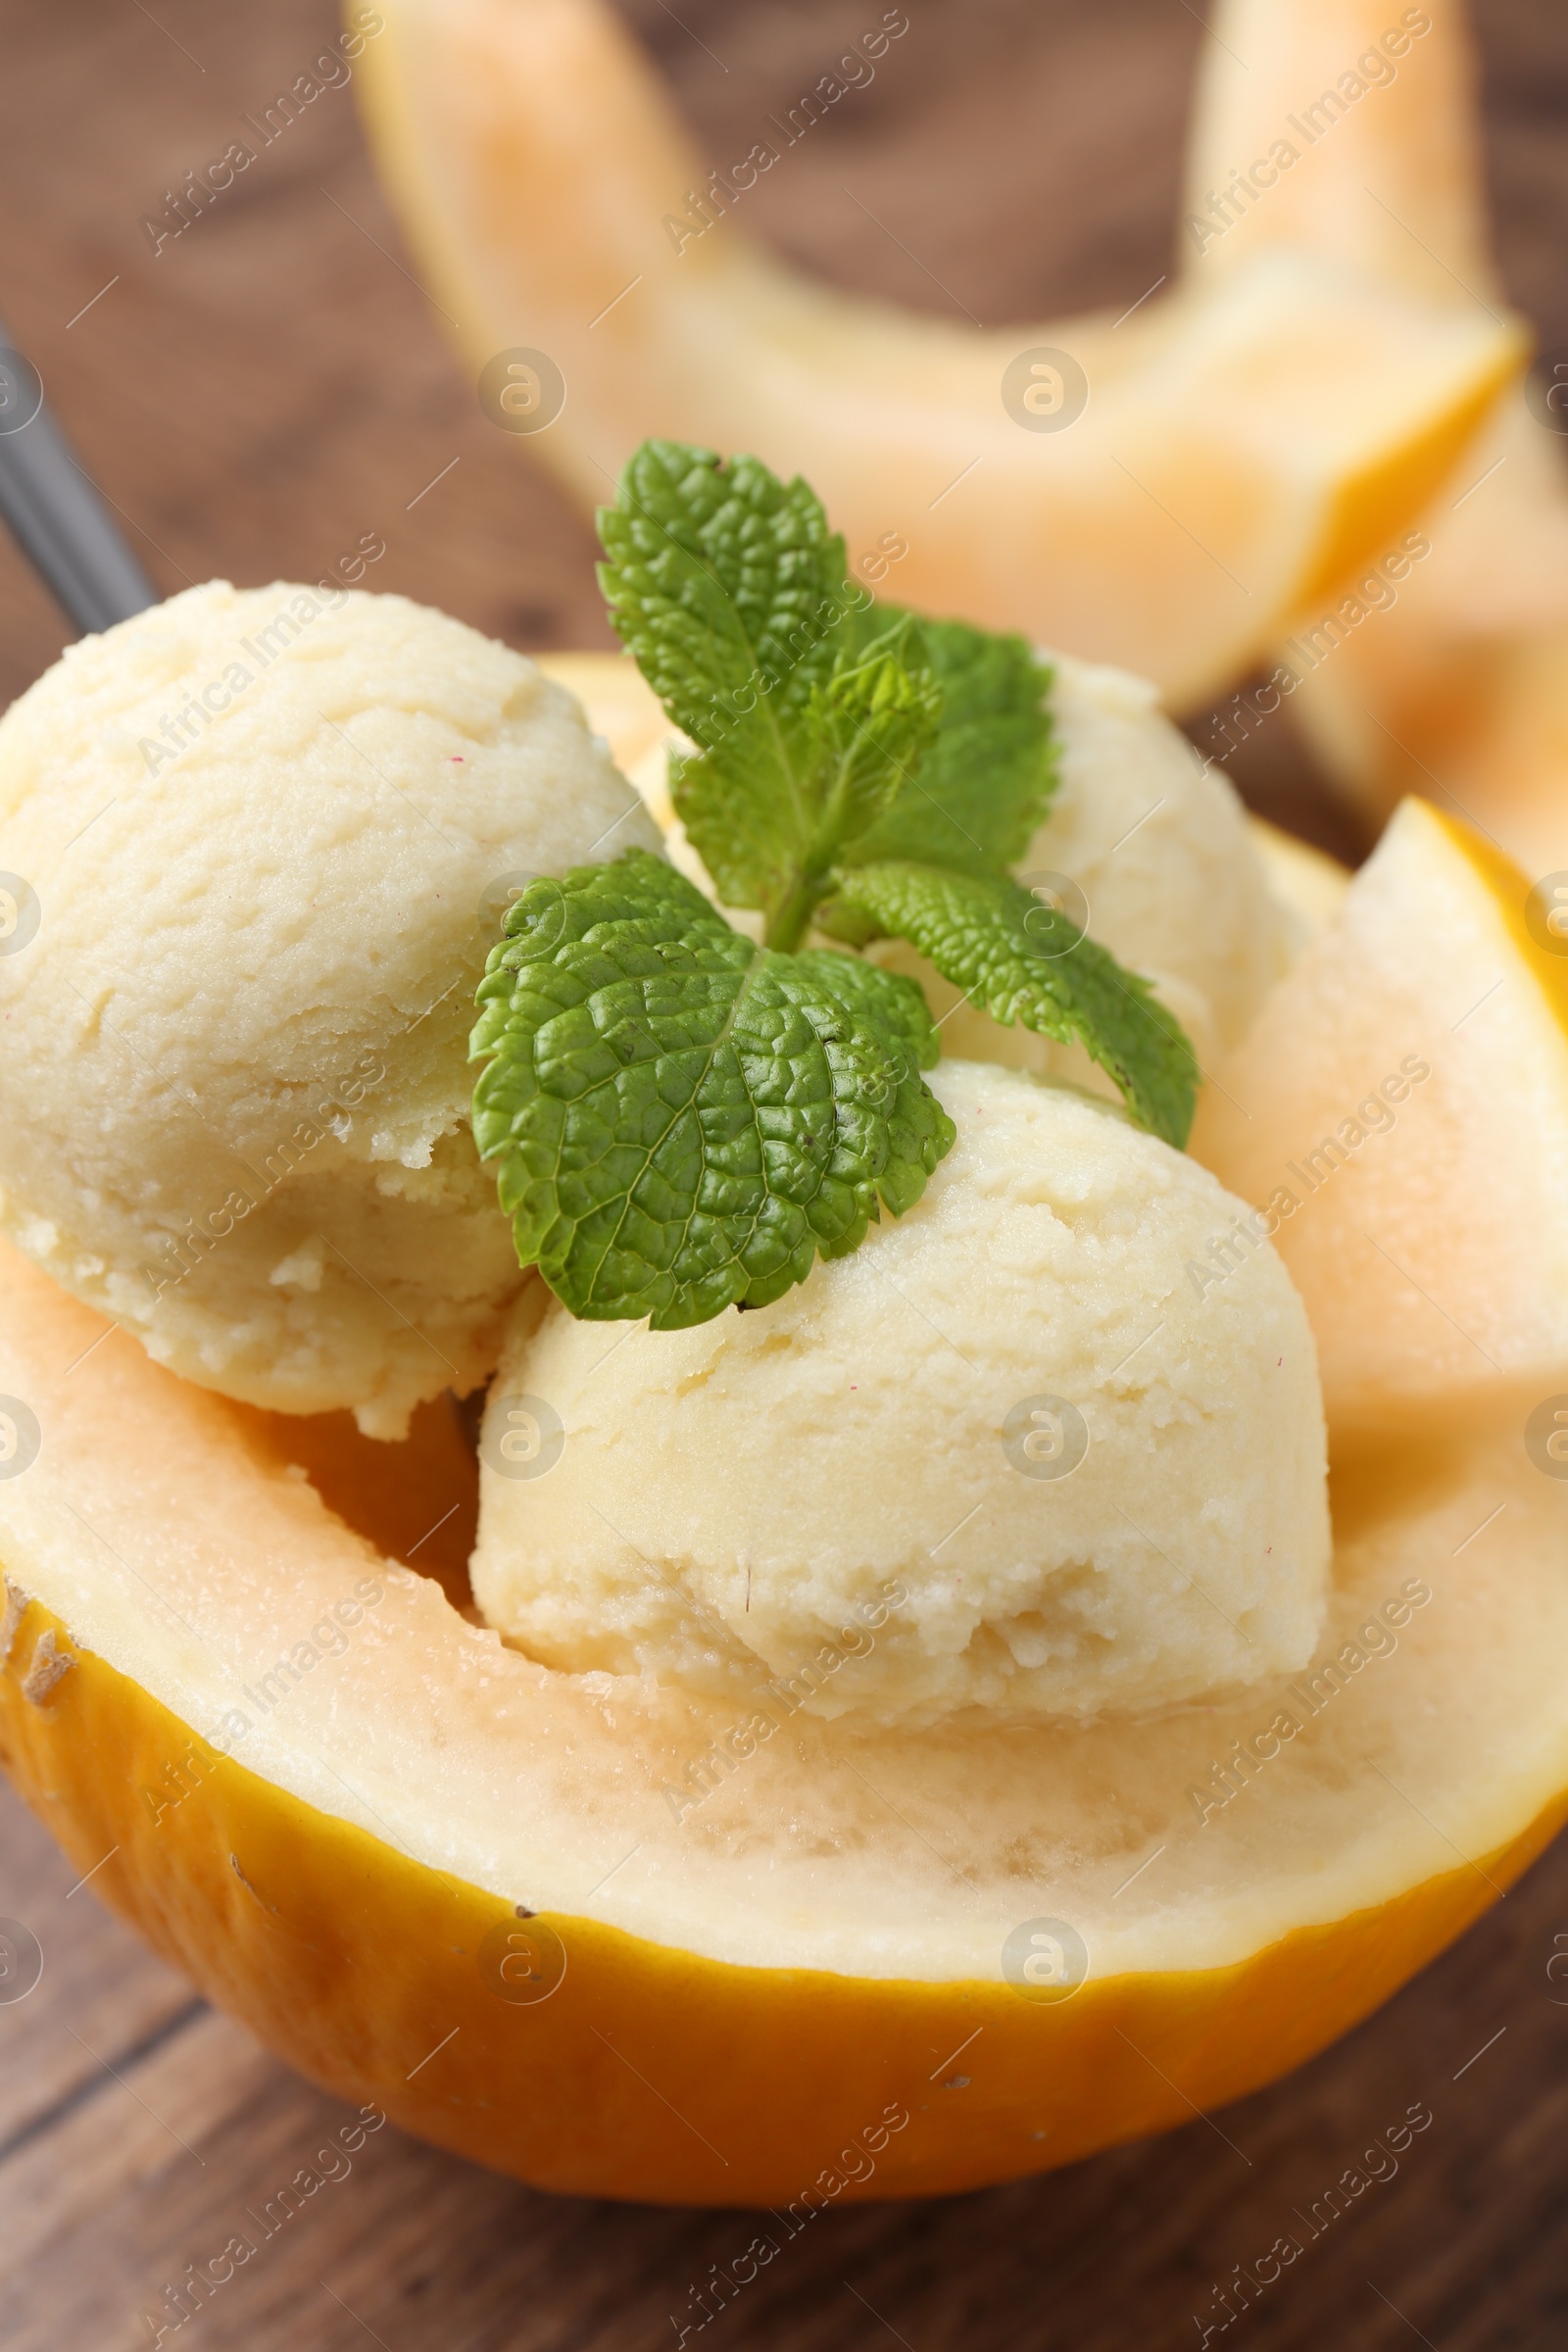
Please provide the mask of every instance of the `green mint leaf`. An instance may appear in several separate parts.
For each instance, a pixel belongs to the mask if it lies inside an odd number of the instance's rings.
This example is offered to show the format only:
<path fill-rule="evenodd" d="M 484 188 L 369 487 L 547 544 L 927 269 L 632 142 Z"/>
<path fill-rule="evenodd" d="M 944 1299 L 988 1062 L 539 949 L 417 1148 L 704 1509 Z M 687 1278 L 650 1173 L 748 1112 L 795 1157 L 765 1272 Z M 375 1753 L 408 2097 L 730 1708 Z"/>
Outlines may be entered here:
<path fill-rule="evenodd" d="M 911 656 L 928 663 L 942 696 L 941 725 L 930 748 L 884 816 L 855 845 L 855 863 L 897 858 L 979 874 L 1005 871 L 1022 859 L 1050 806 L 1057 782 L 1056 746 L 1049 700 L 1054 674 L 1020 635 L 996 635 L 961 621 L 919 619 L 913 623 Z M 881 603 L 858 623 L 863 634 L 912 618 Z"/>
<path fill-rule="evenodd" d="M 919 641 L 906 622 L 899 624 L 873 641 L 857 661 L 852 655 L 812 693 L 808 715 L 820 742 L 822 822 L 819 829 L 824 845 L 842 846 L 859 837 L 897 804 L 937 734 L 943 713 L 943 695 L 930 666 L 918 659 Z"/>
<path fill-rule="evenodd" d="M 637 450 L 624 470 L 616 503 L 597 517 L 606 557 L 599 573 L 613 625 L 673 722 L 703 749 L 670 764 L 676 809 L 726 904 L 773 908 L 790 897 L 809 856 L 820 813 L 814 783 L 822 747 L 819 697 L 841 657 L 852 663 L 861 647 L 844 624 L 866 601 L 866 591 L 847 581 L 844 544 L 805 482 L 782 483 L 754 458 L 740 457 L 727 466 L 710 450 L 654 439 Z"/>
<path fill-rule="evenodd" d="M 870 1082 L 871 1101 L 888 1118 L 889 1155 L 877 1185 L 880 1197 L 894 1215 L 902 1215 L 921 1196 L 929 1171 L 951 1147 L 956 1132 L 945 1111 L 918 1077 L 919 1070 L 933 1066 L 940 1056 L 940 1042 L 919 983 L 834 950 L 808 950 L 790 958 L 795 968 L 804 970 L 854 1018 L 890 1039 L 892 1047 L 885 1075 Z M 823 1256 L 842 1255 L 858 1244 L 858 1234 L 850 1242 L 823 1248 Z M 874 984 L 897 982 L 895 990 Z"/>
<path fill-rule="evenodd" d="M 955 1140 L 952 1124 L 915 1070 L 935 1057 L 935 1039 L 919 989 L 829 950 L 794 957 L 759 949 L 661 858 L 633 850 L 612 863 L 533 882 L 514 904 L 480 988 L 471 1054 L 486 1063 L 474 1089 L 473 1129 L 482 1157 L 493 1160 L 518 1250 L 579 1319 L 651 1319 L 658 1330 L 705 1322 L 730 1305 L 760 1306 L 806 1279 L 815 1259 L 854 1250 L 882 1205 L 902 1214 Z"/>
<path fill-rule="evenodd" d="M 1179 1149 L 1186 1143 L 1194 1114 L 1198 1070 L 1191 1045 L 1174 1017 L 1154 999 L 1150 982 L 1125 970 L 1105 949 L 1088 939 L 1068 918 L 1005 878 L 966 876 L 905 860 L 840 868 L 829 917 L 841 909 L 864 928 L 908 940 L 951 983 L 964 990 L 1001 1023 L 1020 1023 L 1059 1042 L 1077 1042 L 1114 1078 L 1135 1120 Z"/>
<path fill-rule="evenodd" d="M 941 695 L 928 666 L 909 662 L 910 629 L 902 623 L 869 646 L 859 660 L 847 652 L 823 684 L 813 688 L 806 712 L 810 763 L 806 789 L 815 823 L 791 889 L 769 910 L 767 945 L 784 951 L 797 949 L 826 889 L 827 876 L 840 854 L 882 816 L 908 783 L 936 730 L 941 715 Z"/>

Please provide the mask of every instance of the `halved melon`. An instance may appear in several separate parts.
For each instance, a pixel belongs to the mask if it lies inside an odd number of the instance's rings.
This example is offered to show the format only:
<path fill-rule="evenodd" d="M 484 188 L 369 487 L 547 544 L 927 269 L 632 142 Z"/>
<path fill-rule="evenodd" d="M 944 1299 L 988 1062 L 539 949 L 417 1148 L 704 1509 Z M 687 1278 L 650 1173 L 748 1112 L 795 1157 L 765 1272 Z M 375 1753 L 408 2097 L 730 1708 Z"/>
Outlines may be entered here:
<path fill-rule="evenodd" d="M 0 1257 L 0 1395 L 36 1416 L 37 1457 L 0 1483 L 0 1554 L 13 1589 L 0 1665 L 0 1752 L 76 1864 L 160 1951 L 306 2073 L 451 2148 L 557 2189 L 658 2200 L 769 2204 L 794 2217 L 836 2197 L 946 2192 L 1028 2173 L 1170 2125 L 1271 2080 L 1363 2016 L 1455 1935 L 1530 1861 L 1568 1811 L 1568 1492 L 1526 1458 L 1516 1423 L 1471 1417 L 1348 1461 L 1334 1491 L 1339 1543 L 1331 1622 L 1312 1669 L 1227 1706 L 1082 1729 L 859 1737 L 771 1703 L 778 1731 L 738 1757 L 726 1711 L 618 1677 L 553 1674 L 510 1650 L 331 1511 L 290 1450 L 351 1510 L 366 1491 L 347 1429 L 336 1440 L 228 1404 L 167 1374 L 9 1251 Z M 421 1529 L 466 1498 L 456 1451 L 378 1448 L 378 1522 Z"/>
<path fill-rule="evenodd" d="M 1486 828 L 1533 878 L 1568 869 L 1568 448 L 1547 426 L 1546 391 L 1563 400 L 1557 384 L 1510 394 L 1420 519 L 1431 552 L 1399 583 L 1397 603 L 1349 629 L 1297 689 L 1292 706 L 1333 776 L 1379 822 L 1406 793 L 1437 794 Z M 1490 250 L 1482 172 L 1477 77 L 1461 0 L 1430 0 L 1418 11 L 1391 11 L 1379 0 L 1222 0 L 1207 43 L 1189 157 L 1184 261 L 1194 283 L 1211 283 L 1274 245 L 1314 252 L 1475 316 L 1506 309 Z M 1283 135 L 1299 157 L 1261 192 L 1236 191 L 1236 176 Z M 1307 629 L 1332 615 L 1349 580 L 1302 605 Z M 1380 52 L 1396 80 L 1376 84 L 1356 72 L 1356 59 Z M 1222 220 L 1207 199 L 1236 192 L 1223 234 L 1207 235 L 1200 221 Z M 1328 92 L 1345 111 L 1309 122 L 1302 111 Z M 1385 35 L 1401 36 L 1412 20 L 1427 26 L 1391 57 Z M 1358 99 L 1341 84 L 1365 81 Z"/>
<path fill-rule="evenodd" d="M 1195 702 L 1246 667 L 1301 601 L 1381 547 L 1445 476 L 1523 357 L 1516 326 L 1290 254 L 1268 252 L 1207 292 L 1156 299 L 1125 321 L 1077 319 L 992 332 L 910 317 L 816 286 L 766 258 L 711 188 L 646 63 L 603 0 L 388 0 L 385 30 L 365 53 L 359 83 L 372 147 L 410 241 L 476 374 L 511 352 L 543 352 L 564 382 L 564 407 L 525 443 L 588 503 L 601 502 L 629 451 L 650 432 L 749 452 L 813 484 L 858 564 L 895 535 L 906 546 L 896 576 L 901 601 L 1007 627 L 1155 679 L 1175 704 Z"/>

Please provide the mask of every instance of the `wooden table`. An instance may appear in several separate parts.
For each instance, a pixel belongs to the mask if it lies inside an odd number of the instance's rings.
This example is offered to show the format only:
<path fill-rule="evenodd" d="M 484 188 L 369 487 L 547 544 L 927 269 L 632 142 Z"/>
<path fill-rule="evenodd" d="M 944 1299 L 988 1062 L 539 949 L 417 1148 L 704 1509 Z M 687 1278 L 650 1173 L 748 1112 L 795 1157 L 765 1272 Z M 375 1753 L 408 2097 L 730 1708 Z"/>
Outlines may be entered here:
<path fill-rule="evenodd" d="M 416 594 L 522 646 L 604 643 L 585 524 L 489 425 L 430 322 L 366 164 L 348 95 L 326 94 L 198 230 L 154 258 L 138 220 L 315 55 L 331 20 L 320 0 L 8 1 L 0 155 L 0 307 L 164 590 L 221 571 L 244 583 L 314 573 L 368 529 L 388 542 L 372 584 Z M 1454 1950 L 1346 2042 L 1276 2088 L 1172 2135 L 1034 2182 L 920 2208 L 873 2207 L 832 2215 L 719 2323 L 728 2348 L 1136 2351 L 1198 2341 L 1212 2283 L 1261 2253 L 1410 2101 L 1428 2102 L 1435 2125 L 1232 2332 L 1256 2347 L 1528 2352 L 1565 2340 L 1563 2194 L 1568 2187 L 1568 1981 L 1566 1846 L 1561 1844 Z M 771 235 L 825 275 L 937 308 L 940 279 L 988 322 L 1137 297 L 1166 266 L 1184 97 L 1203 31 L 1185 0 L 909 0 L 913 27 L 893 72 L 827 126 L 766 220 Z M 0 2013 L 0 2340 L 13 2352 L 113 2352 L 154 2340 L 143 2315 L 316 2149 L 339 2113 L 139 1949 L 10 1797 L 0 1800 L 0 1913 L 25 1919 L 47 1955 L 39 1988 Z M 549 2200 L 402 2139 L 390 2127 L 177 2339 L 255 2352 L 627 2352 L 675 2342 L 669 2316 L 734 2241 L 734 2218 Z M 1568 219 L 1568 25 L 1548 0 L 1486 0 L 1493 160 L 1510 285 L 1553 344 L 1568 342 L 1568 288 L 1556 264 Z M 859 24 L 847 4 L 637 0 L 635 20 L 706 134 L 765 110 Z M 0 696 L 20 691 L 60 649 L 63 623 L 8 547 L 0 544 Z M 1319 838 L 1353 850 L 1355 837 L 1281 729 L 1250 791 Z M 847 181 L 903 241 L 897 244 L 843 195 Z"/>

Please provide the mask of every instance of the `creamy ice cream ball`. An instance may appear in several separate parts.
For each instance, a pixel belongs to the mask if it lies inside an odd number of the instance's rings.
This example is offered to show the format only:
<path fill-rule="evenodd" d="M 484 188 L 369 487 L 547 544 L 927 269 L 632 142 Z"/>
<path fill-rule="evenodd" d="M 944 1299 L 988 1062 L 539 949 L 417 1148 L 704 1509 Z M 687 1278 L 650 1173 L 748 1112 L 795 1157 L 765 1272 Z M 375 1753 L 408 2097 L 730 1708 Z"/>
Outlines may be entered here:
<path fill-rule="evenodd" d="M 1023 881 L 1050 892 L 1053 874 L 1075 884 L 1087 905 L 1087 933 L 1154 984 L 1158 996 L 1185 1027 L 1205 1065 L 1237 1042 L 1288 959 L 1289 921 L 1272 895 L 1236 791 L 1162 713 L 1154 686 L 1129 673 L 1053 654 L 1059 782 L 1050 812 L 1016 870 Z M 872 959 L 919 978 L 942 1027 L 946 1053 L 1061 1075 L 1110 1096 L 1115 1087 L 1078 1048 L 1060 1046 L 1019 1026 L 1004 1027 L 970 1004 L 905 943 L 889 942 L 871 948 Z"/>
<path fill-rule="evenodd" d="M 485 954 L 519 879 L 660 838 L 571 698 L 518 654 L 405 598 L 280 584 L 250 592 L 215 581 L 73 647 L 0 720 L 0 868 L 21 910 L 0 947 L 0 1227 L 62 1285 L 109 1314 L 179 1374 L 241 1399 L 300 1413 L 351 1406 L 370 1433 L 395 1437 L 418 1399 L 475 1383 L 493 1364 L 505 1311 L 522 1286 L 507 1225 L 467 1130 L 466 1038 Z"/>
<path fill-rule="evenodd" d="M 739 1712 L 770 1679 L 815 1714 L 921 1726 L 965 1708 L 1021 1720 L 1156 1710 L 1302 1667 L 1318 1633 L 1329 1560 L 1324 1431 L 1313 1343 L 1300 1301 L 1250 1212 L 1200 1167 L 1078 1090 L 989 1064 L 942 1063 L 931 1081 L 957 1125 L 957 1141 L 917 1206 L 770 1306 L 672 1334 L 575 1322 L 539 1289 L 521 1301 L 486 1410 L 474 1592 L 487 1621 L 535 1658 L 560 1668 L 640 1674 L 731 1696 Z"/>

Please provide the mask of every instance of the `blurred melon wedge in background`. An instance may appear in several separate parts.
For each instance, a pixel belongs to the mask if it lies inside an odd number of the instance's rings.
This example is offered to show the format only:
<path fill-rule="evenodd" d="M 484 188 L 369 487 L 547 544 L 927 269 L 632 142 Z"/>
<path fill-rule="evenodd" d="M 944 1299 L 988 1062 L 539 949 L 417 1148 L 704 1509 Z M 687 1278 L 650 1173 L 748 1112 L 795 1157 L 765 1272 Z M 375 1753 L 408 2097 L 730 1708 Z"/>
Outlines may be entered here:
<path fill-rule="evenodd" d="M 381 1446 L 372 1494 L 355 1457 L 368 1446 L 339 1421 L 334 1439 L 195 1390 L 6 1250 L 0 1250 L 0 1395 L 28 1461 L 0 1482 L 0 1756 L 81 1873 L 165 1957 L 309 2077 L 468 2157 L 570 2193 L 801 2210 L 798 2201 L 947 2193 L 1028 2174 L 1176 2124 L 1275 2078 L 1367 2014 L 1463 1929 L 1537 1854 L 1568 1810 L 1568 1485 L 1540 1475 L 1508 1415 L 1446 1429 L 1439 1445 L 1380 1446 L 1337 1479 L 1334 1587 L 1318 1659 L 1296 1679 L 1152 1721 L 864 1736 L 801 1713 L 726 1774 L 712 1760 L 734 1711 L 633 1676 L 551 1673 L 475 1627 L 442 1592 L 326 1507 L 318 1487 L 379 1535 L 400 1519 L 405 1546 L 471 1494 L 472 1465 L 428 1445 Z"/>
<path fill-rule="evenodd" d="M 604 501 L 629 452 L 649 433 L 745 452 L 812 483 L 858 564 L 894 535 L 908 547 L 896 575 L 900 601 L 1030 635 L 1151 677 L 1178 708 L 1218 690 L 1262 654 L 1300 604 L 1381 548 L 1446 475 L 1523 361 L 1524 340 L 1512 320 L 1390 289 L 1336 263 L 1266 251 L 1212 289 L 1154 298 L 1120 324 L 1108 317 L 984 332 L 819 287 L 765 256 L 720 197 L 698 213 L 706 172 L 632 37 L 599 0 L 387 0 L 385 32 L 366 52 L 358 81 L 372 150 L 411 247 L 475 376 L 512 354 L 542 353 L 564 384 L 564 407 L 520 440 L 588 505 Z M 788 128 L 779 130 L 777 169 L 788 171 Z"/>
<path fill-rule="evenodd" d="M 1450 304 L 1468 293 L 1496 301 L 1487 231 L 1476 65 L 1462 0 L 1431 0 L 1416 9 L 1384 0 L 1219 0 L 1209 13 L 1190 131 L 1178 251 L 1189 273 L 1210 281 L 1272 246 L 1295 245 Z M 1282 141 L 1295 158 L 1272 152 Z"/>
<path fill-rule="evenodd" d="M 1290 704 L 1335 781 L 1378 824 L 1405 793 L 1436 795 L 1494 834 L 1533 878 L 1568 867 L 1568 395 L 1561 375 L 1511 392 L 1420 519 L 1432 551 L 1401 585 L 1397 604 L 1351 631 L 1297 689 Z M 1181 251 L 1189 283 L 1210 286 L 1271 248 L 1303 251 L 1377 273 L 1392 290 L 1414 290 L 1472 318 L 1500 318 L 1507 308 L 1491 255 L 1482 166 L 1479 78 L 1460 0 L 1434 0 L 1402 13 L 1377 0 L 1220 0 L 1206 44 L 1191 140 Z M 1282 134 L 1300 154 L 1273 184 L 1215 207 Z M 1301 616 L 1317 622 L 1338 601 L 1327 593 Z M 1406 44 L 1391 57 L 1385 39 L 1391 30 Z M 1364 84 L 1359 98 L 1347 95 L 1344 76 Z"/>
<path fill-rule="evenodd" d="M 1271 995 L 1247 1038 L 1203 1092 L 1190 1149 L 1232 1190 L 1263 1211 L 1313 1321 L 1331 1428 L 1453 1424 L 1500 1393 L 1514 1398 L 1517 1423 L 1568 1382 L 1568 899 L 1544 896 L 1471 829 L 1415 800 L 1403 803 L 1372 858 L 1351 882 L 1339 914 Z"/>

